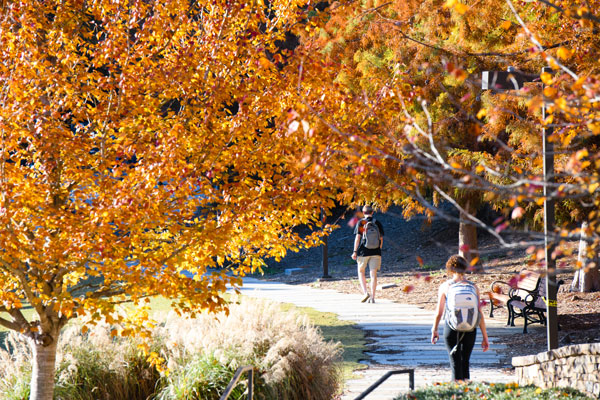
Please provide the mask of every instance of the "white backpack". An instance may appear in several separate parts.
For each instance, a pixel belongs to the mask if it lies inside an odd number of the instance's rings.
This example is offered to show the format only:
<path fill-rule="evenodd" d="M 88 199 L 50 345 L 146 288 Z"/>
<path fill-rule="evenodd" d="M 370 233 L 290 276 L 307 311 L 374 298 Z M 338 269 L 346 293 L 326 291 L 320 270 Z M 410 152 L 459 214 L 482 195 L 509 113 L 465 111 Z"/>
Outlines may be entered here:
<path fill-rule="evenodd" d="M 446 321 L 451 328 L 459 332 L 470 332 L 477 328 L 480 319 L 479 310 L 479 300 L 476 288 L 471 282 L 463 281 L 450 284 L 446 296 Z"/>

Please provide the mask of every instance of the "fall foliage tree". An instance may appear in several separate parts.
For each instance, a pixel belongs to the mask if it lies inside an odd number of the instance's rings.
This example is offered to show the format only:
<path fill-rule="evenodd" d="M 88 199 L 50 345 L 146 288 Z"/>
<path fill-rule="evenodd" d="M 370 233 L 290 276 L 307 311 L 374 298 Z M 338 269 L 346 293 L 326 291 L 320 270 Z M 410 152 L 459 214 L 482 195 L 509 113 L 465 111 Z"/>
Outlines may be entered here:
<path fill-rule="evenodd" d="M 492 0 L 474 3 L 451 1 L 396 1 L 336 2 L 331 8 L 331 18 L 324 29 L 311 37 L 309 48 L 324 55 L 323 65 L 335 65 L 326 77 L 337 85 L 337 97 L 305 83 L 299 93 L 328 134 L 346 140 L 346 179 L 353 179 L 370 198 L 388 204 L 392 202 L 404 205 L 408 215 L 413 212 L 445 213 L 434 206 L 441 198 L 455 205 L 462 224 L 487 230 L 506 248 L 530 248 L 533 263 L 541 260 L 534 247 L 543 247 L 545 235 L 556 248 L 552 256 L 558 258 L 573 251 L 568 243 L 581 237 L 580 222 L 585 219 L 589 222 L 585 237 L 589 261 L 586 268 L 597 269 L 598 239 L 595 207 L 597 203 L 598 67 L 598 17 L 591 11 L 597 9 L 596 2 L 520 2 Z M 506 71 L 508 66 L 538 78 L 520 90 L 481 90 L 482 71 Z M 554 147 L 555 167 L 548 180 L 542 170 L 543 147 L 541 133 L 544 126 Z M 557 227 L 547 235 L 540 232 L 543 205 L 546 200 L 556 201 Z M 492 225 L 476 218 L 475 211 L 481 202 L 490 203 L 505 216 Z M 504 234 L 517 229 L 525 217 L 530 221 L 529 239 L 510 243 Z M 381 185 L 366 188 L 360 185 L 364 172 L 380 176 Z M 550 66 L 554 72 L 540 73 L 543 66 Z"/>
<path fill-rule="evenodd" d="M 173 300 L 173 307 L 180 312 L 215 311 L 227 307 L 221 295 L 228 284 L 239 285 L 244 274 L 262 268 L 264 257 L 282 258 L 288 250 L 319 243 L 319 233 L 302 238 L 292 229 L 300 224 L 319 225 L 319 210 L 331 208 L 335 193 L 321 181 L 321 166 L 302 160 L 307 128 L 285 122 L 291 109 L 285 72 L 275 65 L 290 54 L 277 48 L 289 27 L 305 19 L 311 4 L 299 1 L 241 2 L 220 0 L 202 4 L 192 1 L 62 1 L 24 2 L 3 0 L 0 16 L 0 297 L 0 325 L 29 337 L 34 357 L 30 399 L 52 399 L 57 338 L 67 322 L 76 317 L 91 324 L 102 319 L 114 325 L 114 335 L 142 335 L 152 323 L 144 306 L 148 297 L 160 295 Z M 135 304 L 128 315 L 119 306 L 123 301 Z M 35 317 L 27 319 L 22 309 L 31 305 Z"/>

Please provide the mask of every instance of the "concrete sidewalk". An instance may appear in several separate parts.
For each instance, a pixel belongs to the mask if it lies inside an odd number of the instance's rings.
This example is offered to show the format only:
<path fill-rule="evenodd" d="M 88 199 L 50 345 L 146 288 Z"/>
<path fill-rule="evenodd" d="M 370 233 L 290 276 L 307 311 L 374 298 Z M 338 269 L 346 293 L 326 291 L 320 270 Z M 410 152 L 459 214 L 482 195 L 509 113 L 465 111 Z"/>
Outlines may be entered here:
<path fill-rule="evenodd" d="M 445 382 L 451 379 L 447 352 L 441 339 L 435 346 L 430 343 L 430 331 L 434 316 L 433 312 L 411 305 L 395 303 L 388 300 L 378 299 L 376 304 L 361 303 L 359 294 L 346 294 L 330 290 L 317 289 L 301 285 L 291 285 L 275 282 L 262 281 L 252 278 L 244 278 L 244 284 L 241 290 L 243 295 L 286 303 L 291 303 L 301 307 L 310 307 L 323 312 L 331 312 L 337 314 L 340 319 L 355 322 L 359 328 L 367 331 L 369 342 L 365 363 L 369 368 L 356 373 L 361 378 L 347 381 L 342 400 L 352 400 L 388 371 L 396 369 L 415 368 L 415 387 L 420 387 L 437 382 Z M 481 337 L 479 333 L 471 359 L 471 379 L 475 381 L 485 381 L 503 383 L 515 381 L 514 373 L 502 359 L 500 353 L 504 345 L 494 343 L 494 339 L 501 335 L 521 332 L 521 327 L 505 327 L 505 321 L 487 320 L 488 334 L 490 341 L 490 349 L 484 354 L 481 350 Z M 408 390 L 408 375 L 394 375 L 368 396 L 367 400 L 390 400 L 400 393 Z"/>

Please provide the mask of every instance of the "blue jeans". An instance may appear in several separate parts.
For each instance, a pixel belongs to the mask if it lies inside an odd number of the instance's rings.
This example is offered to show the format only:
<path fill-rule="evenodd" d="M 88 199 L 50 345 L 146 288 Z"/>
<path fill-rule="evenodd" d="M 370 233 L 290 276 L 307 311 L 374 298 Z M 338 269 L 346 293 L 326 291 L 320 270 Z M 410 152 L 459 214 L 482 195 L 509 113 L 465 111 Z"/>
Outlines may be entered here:
<path fill-rule="evenodd" d="M 449 353 L 449 358 L 452 370 L 452 380 L 466 380 L 470 379 L 469 368 L 469 360 L 475 343 L 477 332 L 476 328 L 470 332 L 459 332 L 453 329 L 445 322 L 444 329 L 444 339 L 446 347 Z"/>

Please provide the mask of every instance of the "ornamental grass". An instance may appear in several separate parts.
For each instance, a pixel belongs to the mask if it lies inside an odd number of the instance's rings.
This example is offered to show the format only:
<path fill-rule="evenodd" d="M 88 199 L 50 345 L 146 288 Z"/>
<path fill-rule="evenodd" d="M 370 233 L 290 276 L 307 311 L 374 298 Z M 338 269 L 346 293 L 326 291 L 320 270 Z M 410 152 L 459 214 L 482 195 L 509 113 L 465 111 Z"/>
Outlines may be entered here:
<path fill-rule="evenodd" d="M 160 372 L 147 361 L 147 357 L 138 349 L 139 341 L 131 338 L 116 338 L 111 336 L 111 327 L 107 325 L 92 326 L 85 334 L 81 334 L 81 327 L 76 325 L 69 326 L 61 337 L 57 359 L 55 399 L 82 400 L 167 400 L 218 399 L 239 366 L 254 365 L 255 399 L 323 400 L 333 398 L 339 391 L 342 381 L 339 365 L 341 350 L 339 343 L 325 342 L 318 329 L 311 325 L 306 317 L 293 312 L 282 312 L 278 304 L 245 298 L 232 301 L 229 314 L 204 314 L 192 319 L 171 313 L 154 330 L 149 343 L 151 350 L 164 359 L 164 371 Z M 0 400 L 19 400 L 28 398 L 31 354 L 26 340 L 12 331 L 5 338 L 4 349 L 0 349 Z M 243 376 L 231 399 L 240 398 L 246 389 L 246 376 Z"/>

